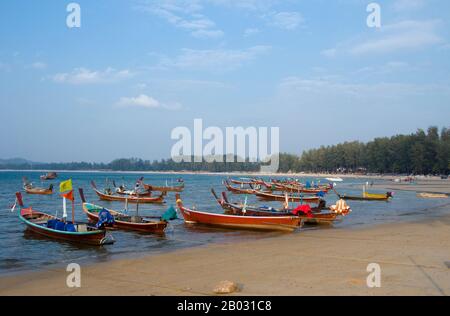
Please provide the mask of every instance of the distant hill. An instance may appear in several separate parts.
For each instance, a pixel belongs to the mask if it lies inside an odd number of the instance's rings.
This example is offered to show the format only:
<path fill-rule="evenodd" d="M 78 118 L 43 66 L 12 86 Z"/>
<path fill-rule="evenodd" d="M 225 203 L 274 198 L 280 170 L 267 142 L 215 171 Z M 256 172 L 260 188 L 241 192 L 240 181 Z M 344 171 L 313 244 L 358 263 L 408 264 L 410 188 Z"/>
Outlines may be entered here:
<path fill-rule="evenodd" d="M 33 162 L 23 158 L 10 158 L 8 159 L 0 159 L 0 165 L 17 165 L 34 164 L 41 164 L 39 163 Z"/>

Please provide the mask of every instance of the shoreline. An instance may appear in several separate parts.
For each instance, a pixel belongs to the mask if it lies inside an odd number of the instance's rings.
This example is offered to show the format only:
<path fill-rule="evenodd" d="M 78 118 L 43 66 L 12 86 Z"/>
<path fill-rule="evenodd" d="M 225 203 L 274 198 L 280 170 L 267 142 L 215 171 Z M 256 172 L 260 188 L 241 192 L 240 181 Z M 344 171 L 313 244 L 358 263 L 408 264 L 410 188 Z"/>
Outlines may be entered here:
<path fill-rule="evenodd" d="M 367 175 L 358 174 L 318 173 L 302 172 L 304 173 L 272 173 L 250 172 L 218 172 L 196 171 L 125 171 L 103 170 L 51 170 L 58 173 L 102 173 L 125 174 L 151 174 L 174 175 L 214 175 L 235 176 L 272 177 L 291 177 L 328 178 L 340 178 L 347 179 L 351 178 L 356 179 L 374 179 L 390 181 L 400 177 L 406 177 L 403 175 L 375 175 L 371 174 Z M 39 172 L 44 173 L 50 171 L 46 169 L 27 170 L 7 169 L 0 169 L 0 172 Z M 440 177 L 436 176 L 417 176 L 417 179 L 425 181 L 430 180 L 440 180 Z"/>
<path fill-rule="evenodd" d="M 82 266 L 82 287 L 78 289 L 68 288 L 64 283 L 68 274 L 63 266 L 44 271 L 27 272 L 15 275 L 0 276 L 0 295 L 213 295 L 212 290 L 219 281 L 228 280 L 238 283 L 242 290 L 234 295 L 446 295 L 450 295 L 450 274 L 447 266 L 450 234 L 450 206 L 446 206 L 447 214 L 431 220 L 406 222 L 399 224 L 390 223 L 364 227 L 307 230 L 297 233 L 234 243 L 216 243 L 174 250 L 166 253 L 146 255 L 135 258 L 117 259 L 101 263 L 93 263 Z M 369 263 L 379 263 L 382 270 L 382 288 L 369 289 L 366 284 L 367 273 L 366 268 Z"/>

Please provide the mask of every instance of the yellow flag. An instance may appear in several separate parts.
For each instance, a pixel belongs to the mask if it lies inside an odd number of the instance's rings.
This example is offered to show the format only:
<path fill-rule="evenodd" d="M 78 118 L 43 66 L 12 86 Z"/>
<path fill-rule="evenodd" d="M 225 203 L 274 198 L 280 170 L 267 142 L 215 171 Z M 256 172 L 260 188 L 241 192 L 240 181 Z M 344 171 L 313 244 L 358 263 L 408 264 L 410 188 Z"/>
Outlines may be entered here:
<path fill-rule="evenodd" d="M 62 192 L 71 191 L 72 189 L 72 181 L 70 178 L 69 180 L 61 182 L 60 185 L 60 192 Z"/>

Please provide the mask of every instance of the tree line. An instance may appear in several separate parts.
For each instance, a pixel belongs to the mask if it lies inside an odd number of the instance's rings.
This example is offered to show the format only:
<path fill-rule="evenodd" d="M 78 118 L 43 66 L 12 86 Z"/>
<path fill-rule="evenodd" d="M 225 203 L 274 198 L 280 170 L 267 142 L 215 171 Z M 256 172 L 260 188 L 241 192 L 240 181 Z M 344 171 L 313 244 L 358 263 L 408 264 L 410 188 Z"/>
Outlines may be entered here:
<path fill-rule="evenodd" d="M 285 172 L 291 171 L 296 172 L 306 171 L 313 172 L 369 173 L 388 174 L 450 174 L 450 128 L 443 128 L 440 132 L 437 127 L 431 127 L 426 131 L 420 129 L 415 133 L 408 135 L 399 135 L 391 137 L 377 138 L 367 143 L 357 142 L 347 142 L 331 146 L 323 146 L 319 148 L 306 151 L 299 157 L 287 153 L 280 156 L 280 171 Z"/>
<path fill-rule="evenodd" d="M 420 129 L 411 135 L 399 135 L 391 137 L 377 138 L 367 143 L 357 142 L 347 142 L 331 146 L 323 146 L 319 148 L 306 151 L 300 156 L 286 153 L 280 154 L 279 167 L 279 172 L 290 172 L 361 173 L 396 174 L 450 174 L 450 128 L 443 128 L 440 132 L 437 127 L 431 127 L 426 131 Z M 192 162 L 176 162 L 172 159 L 153 160 L 153 161 L 136 158 L 122 159 L 116 159 L 109 163 L 72 162 L 68 163 L 0 163 L 0 169 L 39 170 L 97 170 L 120 171 L 177 171 L 230 172 L 256 172 L 260 170 L 261 163 L 241 159 L 239 163 L 236 156 L 228 156 L 234 162 L 226 162 L 227 156 L 222 156 L 224 162 L 210 162 L 200 159 L 203 162 L 193 162 L 195 157 L 190 157 Z"/>

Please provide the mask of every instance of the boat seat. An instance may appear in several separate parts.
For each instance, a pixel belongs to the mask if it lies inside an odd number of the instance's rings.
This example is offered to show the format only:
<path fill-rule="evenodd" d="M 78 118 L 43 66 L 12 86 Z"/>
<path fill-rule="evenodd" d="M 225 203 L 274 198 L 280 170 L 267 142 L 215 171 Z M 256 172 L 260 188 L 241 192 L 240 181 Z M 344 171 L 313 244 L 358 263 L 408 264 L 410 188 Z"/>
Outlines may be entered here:
<path fill-rule="evenodd" d="M 88 229 L 86 224 L 78 224 L 77 227 L 77 231 L 80 232 L 88 232 Z"/>
<path fill-rule="evenodd" d="M 142 217 L 138 216 L 131 216 L 131 220 L 129 220 L 133 223 L 142 223 Z"/>

